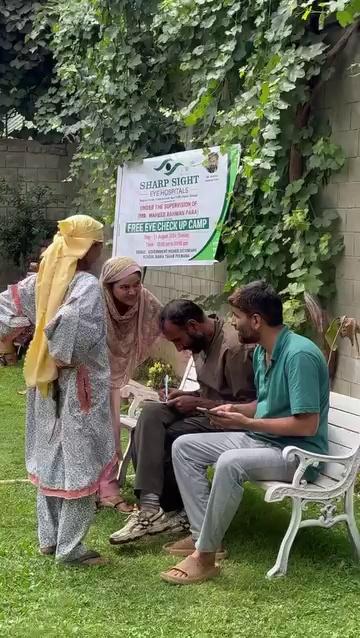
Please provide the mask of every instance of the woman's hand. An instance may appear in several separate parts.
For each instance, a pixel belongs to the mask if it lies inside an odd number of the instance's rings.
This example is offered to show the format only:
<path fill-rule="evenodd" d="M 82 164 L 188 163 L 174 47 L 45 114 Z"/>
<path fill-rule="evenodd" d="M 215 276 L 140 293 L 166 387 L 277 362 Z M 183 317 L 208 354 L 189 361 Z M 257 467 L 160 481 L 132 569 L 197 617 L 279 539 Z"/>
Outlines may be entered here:
<path fill-rule="evenodd" d="M 76 366 L 74 365 L 68 364 L 58 359 L 54 359 L 56 366 L 60 369 L 73 368 Z"/>
<path fill-rule="evenodd" d="M 12 331 L 5 336 L 0 340 L 3 344 L 10 344 L 26 329 L 26 325 L 25 327 L 19 327 L 12 329 Z"/>

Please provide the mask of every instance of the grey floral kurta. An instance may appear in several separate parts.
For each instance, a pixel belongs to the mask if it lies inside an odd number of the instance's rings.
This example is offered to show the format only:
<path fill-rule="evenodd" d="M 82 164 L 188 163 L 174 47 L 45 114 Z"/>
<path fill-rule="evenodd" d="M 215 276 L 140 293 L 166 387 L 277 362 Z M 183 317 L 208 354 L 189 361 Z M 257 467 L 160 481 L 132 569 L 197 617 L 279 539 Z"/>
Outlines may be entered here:
<path fill-rule="evenodd" d="M 97 279 L 88 273 L 78 272 L 69 287 L 64 303 L 46 329 L 50 355 L 73 367 L 61 369 L 54 393 L 50 392 L 48 398 L 43 398 L 37 389 L 29 389 L 27 401 L 26 467 L 32 481 L 38 485 L 42 493 L 70 499 L 87 496 L 97 491 L 100 476 L 108 464 L 112 462 L 115 451 L 110 415 L 109 396 L 110 373 L 108 363 L 103 302 Z M 9 288 L 7 292 L 0 293 L 0 339 L 10 333 L 15 327 L 35 324 L 35 292 L 36 276 L 32 276 Z"/>

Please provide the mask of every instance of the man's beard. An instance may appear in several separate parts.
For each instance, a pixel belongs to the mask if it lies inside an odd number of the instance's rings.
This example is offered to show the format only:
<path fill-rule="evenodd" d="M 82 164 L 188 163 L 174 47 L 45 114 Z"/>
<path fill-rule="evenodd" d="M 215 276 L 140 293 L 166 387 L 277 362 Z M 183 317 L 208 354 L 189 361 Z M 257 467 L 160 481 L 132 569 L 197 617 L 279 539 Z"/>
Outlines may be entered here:
<path fill-rule="evenodd" d="M 253 333 L 249 332 L 245 334 L 240 334 L 240 332 L 238 332 L 238 336 L 239 342 L 245 345 L 258 343 L 258 337 L 257 333 Z"/>
<path fill-rule="evenodd" d="M 190 351 L 194 354 L 198 354 L 203 351 L 206 350 L 207 342 L 205 337 L 203 336 L 200 336 L 196 337 L 191 337 L 191 342 L 189 347 Z"/>

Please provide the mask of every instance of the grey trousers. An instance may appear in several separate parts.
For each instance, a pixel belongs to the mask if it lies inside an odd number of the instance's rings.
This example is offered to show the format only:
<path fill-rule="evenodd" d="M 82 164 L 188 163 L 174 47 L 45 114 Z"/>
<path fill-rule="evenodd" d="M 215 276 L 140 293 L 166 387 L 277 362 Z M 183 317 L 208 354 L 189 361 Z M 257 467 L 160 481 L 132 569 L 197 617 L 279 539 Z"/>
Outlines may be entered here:
<path fill-rule="evenodd" d="M 56 546 L 56 560 L 62 563 L 80 558 L 87 551 L 82 542 L 87 533 L 95 514 L 95 496 L 92 496 L 68 500 L 56 497 L 45 496 L 38 491 L 37 501 L 38 533 L 40 547 Z"/>
<path fill-rule="evenodd" d="M 140 496 L 141 490 L 145 493 L 153 493 L 159 495 L 161 507 L 166 511 L 181 510 L 183 506 L 173 471 L 171 455 L 171 447 L 176 438 L 184 434 L 204 432 L 214 432 L 215 428 L 211 425 L 207 416 L 200 413 L 186 416 L 163 404 L 157 403 L 149 403 L 144 405 L 143 409 L 139 417 L 132 441 L 132 452 L 133 462 L 136 472 L 134 488 L 136 495 Z"/>
<path fill-rule="evenodd" d="M 281 449 L 252 438 L 243 432 L 221 432 L 215 433 L 186 435 L 176 440 L 172 449 L 174 471 L 190 523 L 190 528 L 198 550 L 205 552 L 215 552 L 220 546 L 224 536 L 238 508 L 243 496 L 243 482 L 250 480 L 273 480 L 290 482 L 296 469 L 296 461 L 288 463 L 283 460 Z M 211 490 L 206 474 L 207 467 L 216 464 Z"/>

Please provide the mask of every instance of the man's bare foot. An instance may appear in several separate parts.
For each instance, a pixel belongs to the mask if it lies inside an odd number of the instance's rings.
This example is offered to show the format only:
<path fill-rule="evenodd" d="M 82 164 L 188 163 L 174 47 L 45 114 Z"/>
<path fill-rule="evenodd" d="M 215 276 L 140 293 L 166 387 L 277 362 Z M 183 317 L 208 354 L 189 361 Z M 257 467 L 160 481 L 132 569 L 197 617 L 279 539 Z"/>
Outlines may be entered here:
<path fill-rule="evenodd" d="M 178 541 L 166 543 L 163 547 L 163 550 L 167 553 L 171 555 L 184 557 L 192 555 L 196 551 L 195 542 L 191 535 L 188 536 Z M 221 560 L 227 557 L 227 551 L 221 547 L 217 550 L 216 555 L 216 560 Z"/>

